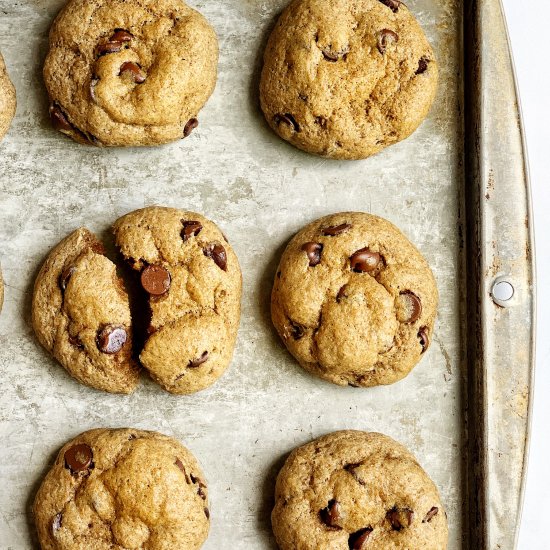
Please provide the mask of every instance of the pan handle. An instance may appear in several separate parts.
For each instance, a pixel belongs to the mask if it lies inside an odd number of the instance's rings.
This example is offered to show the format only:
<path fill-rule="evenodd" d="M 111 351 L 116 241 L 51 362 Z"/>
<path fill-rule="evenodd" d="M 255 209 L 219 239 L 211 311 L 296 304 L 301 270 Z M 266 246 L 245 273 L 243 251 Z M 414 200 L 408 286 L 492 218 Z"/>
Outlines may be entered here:
<path fill-rule="evenodd" d="M 467 316 L 467 389 L 469 458 L 468 476 L 469 540 L 464 541 L 467 548 L 488 550 L 516 548 L 522 508 L 528 450 L 534 368 L 535 294 L 534 244 L 527 158 L 515 77 L 504 13 L 500 0 L 465 0 L 465 94 L 466 230 Z"/>

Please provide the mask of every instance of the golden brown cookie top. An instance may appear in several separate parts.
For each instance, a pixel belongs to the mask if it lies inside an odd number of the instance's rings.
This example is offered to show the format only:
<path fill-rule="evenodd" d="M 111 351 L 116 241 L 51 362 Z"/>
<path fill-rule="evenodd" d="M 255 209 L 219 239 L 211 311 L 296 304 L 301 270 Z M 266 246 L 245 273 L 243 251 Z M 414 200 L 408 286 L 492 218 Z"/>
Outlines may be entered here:
<path fill-rule="evenodd" d="M 149 207 L 126 214 L 113 225 L 116 243 L 125 259 L 140 273 L 140 282 L 149 299 L 151 317 L 148 338 L 140 355 L 141 362 L 163 387 L 172 393 L 190 393 L 204 389 L 220 377 L 231 361 L 239 324 L 242 278 L 238 260 L 231 246 L 216 224 L 199 214 L 173 208 Z"/>
<path fill-rule="evenodd" d="M 270 37 L 265 53 L 260 88 L 261 105 L 268 123 L 284 139 L 307 152 L 338 159 L 358 159 L 367 157 L 413 133 L 428 113 L 437 89 L 438 71 L 433 51 L 417 21 L 405 5 L 397 0 L 352 0 L 344 2 L 337 0 L 294 0 L 284 11 Z"/>
<path fill-rule="evenodd" d="M 40 342 L 62 365 L 78 381 L 94 388 L 115 393 L 130 393 L 136 388 L 139 378 L 139 370 L 132 358 L 132 326 L 128 296 L 112 262 L 104 256 L 102 244 L 84 227 L 71 234 L 52 250 L 42 267 L 35 282 L 32 309 L 32 320 L 34 329 Z"/>
<path fill-rule="evenodd" d="M 343 212 L 316 220 L 304 228 L 291 240 L 281 258 L 272 293 L 272 320 L 285 344 L 303 367 L 320 377 L 340 385 L 371 386 L 396 382 L 408 374 L 429 346 L 436 314 L 438 294 L 434 277 L 426 261 L 410 241 L 389 221 L 367 213 Z"/>
<path fill-rule="evenodd" d="M 16 96 L 15 89 L 9 77 L 4 60 L 0 53 L 0 142 L 8 130 L 16 111 Z"/>
<path fill-rule="evenodd" d="M 44 65 L 44 76 L 51 102 L 50 114 L 55 127 L 80 142 L 106 146 L 155 145 L 187 137 L 197 124 L 196 116 L 214 90 L 217 74 L 218 47 L 215 32 L 203 16 L 180 0 L 69 0 L 54 22 L 50 31 L 50 48 Z"/>
<path fill-rule="evenodd" d="M 45 478 L 35 498 L 34 513 L 40 543 L 43 550 L 72 550 L 76 548 L 91 550 L 110 550 L 114 548 L 131 548 L 137 550 L 194 550 L 201 547 L 208 535 L 209 525 L 208 492 L 205 478 L 198 463 L 192 454 L 176 440 L 155 432 L 127 429 L 97 429 L 83 433 L 65 445 L 59 453 L 55 463 Z"/>
<path fill-rule="evenodd" d="M 389 550 L 445 550 L 448 536 L 446 515 L 436 487 L 411 453 L 404 447 L 390 438 L 381 434 L 356 431 L 342 431 L 327 435 L 294 450 L 286 461 L 277 478 L 272 524 L 280 550 Z"/>

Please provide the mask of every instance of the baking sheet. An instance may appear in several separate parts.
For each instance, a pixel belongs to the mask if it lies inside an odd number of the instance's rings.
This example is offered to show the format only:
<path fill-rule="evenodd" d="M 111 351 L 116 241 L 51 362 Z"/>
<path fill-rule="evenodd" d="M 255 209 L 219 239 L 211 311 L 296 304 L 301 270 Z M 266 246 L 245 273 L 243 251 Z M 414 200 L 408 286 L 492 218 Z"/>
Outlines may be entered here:
<path fill-rule="evenodd" d="M 216 92 L 199 116 L 200 126 L 187 140 L 159 148 L 101 150 L 76 144 L 50 129 L 41 72 L 49 26 L 64 0 L 0 0 L 0 46 L 18 91 L 18 113 L 10 132 L 0 147 L 0 254 L 6 285 L 6 300 L 0 320 L 0 549 L 36 548 L 30 508 L 37 486 L 62 443 L 84 430 L 101 426 L 130 426 L 161 431 L 182 440 L 202 462 L 210 486 L 212 525 L 205 549 L 276 549 L 269 521 L 276 472 L 292 448 L 333 430 L 351 428 L 385 432 L 410 448 L 440 488 L 450 522 L 449 550 L 461 549 L 465 530 L 465 360 L 462 352 L 463 308 L 463 229 L 462 4 L 459 0 L 410 0 L 406 3 L 420 21 L 436 51 L 441 73 L 440 89 L 429 118 L 410 139 L 360 163 L 328 161 L 298 151 L 275 136 L 266 125 L 259 110 L 257 92 L 259 69 L 267 34 L 287 0 L 257 0 L 191 1 L 214 25 L 221 43 L 220 72 Z M 140 388 L 132 396 L 113 396 L 79 385 L 39 347 L 29 324 L 33 279 L 50 248 L 76 227 L 85 226 L 109 240 L 109 226 L 124 213 L 153 203 L 199 211 L 215 220 L 228 236 L 239 257 L 244 275 L 243 313 L 237 348 L 231 369 L 210 389 L 189 397 L 172 397 L 143 375 Z M 276 264 L 288 239 L 305 224 L 325 214 L 347 210 L 364 210 L 387 218 L 400 227 L 425 255 L 436 276 L 440 293 L 439 315 L 431 348 L 410 376 L 393 386 L 370 389 L 340 388 L 307 375 L 285 350 L 270 323 L 269 297 Z"/>

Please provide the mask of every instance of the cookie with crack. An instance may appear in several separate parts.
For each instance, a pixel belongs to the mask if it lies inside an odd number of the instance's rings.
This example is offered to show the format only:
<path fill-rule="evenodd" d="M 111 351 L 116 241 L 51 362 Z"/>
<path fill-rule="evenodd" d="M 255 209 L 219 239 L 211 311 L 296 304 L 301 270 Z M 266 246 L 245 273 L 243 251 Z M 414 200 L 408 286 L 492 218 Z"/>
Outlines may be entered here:
<path fill-rule="evenodd" d="M 398 0 L 294 0 L 284 11 L 270 36 L 265 53 L 260 85 L 261 106 L 269 125 L 279 136 L 305 151 L 334 159 L 363 159 L 410 136 L 428 114 L 436 92 L 438 77 L 438 68 L 433 51 L 422 29 L 407 7 Z"/>
<path fill-rule="evenodd" d="M 272 514 L 272 525 L 280 550 L 399 550 L 446 550 L 448 536 L 447 519 L 436 487 L 411 453 L 399 443 L 382 434 L 357 431 L 341 431 L 327 435 L 294 450 L 286 461 L 277 478 L 275 492 L 275 504 Z"/>
<path fill-rule="evenodd" d="M 140 356 L 140 361 L 154 379 L 170 392 L 178 394 L 194 393 L 211 385 L 223 374 L 232 359 L 239 323 L 242 280 L 238 259 L 224 236 L 215 224 L 200 214 L 166 207 L 149 207 L 126 214 L 113 225 L 116 243 L 125 259 L 139 272 L 142 287 L 149 296 L 151 315 L 149 334 Z"/>
<path fill-rule="evenodd" d="M 290 241 L 281 259 L 272 291 L 272 320 L 280 336 L 290 352 L 307 371 L 336 384 L 365 387 L 393 383 L 405 377 L 417 363 L 429 346 L 432 337 L 438 299 L 438 294 L 434 277 L 425 259 L 409 240 L 389 221 L 367 213 L 345 212 L 324 217 L 306 226 Z"/>
<path fill-rule="evenodd" d="M 207 538 L 209 526 L 208 491 L 204 475 L 195 457 L 179 442 L 160 433 L 129 429 L 96 429 L 83 433 L 68 443 L 61 449 L 53 466 L 43 481 L 34 501 L 34 517 L 42 550 L 68 550 L 79 549 L 108 550 L 122 548 L 141 550 L 198 550 Z"/>
<path fill-rule="evenodd" d="M 15 114 L 16 108 L 16 94 L 15 89 L 8 75 L 4 60 L 0 53 L 0 141 L 3 139 L 9 128 Z"/>
<path fill-rule="evenodd" d="M 129 301 L 122 280 L 118 278 L 115 265 L 104 255 L 103 246 L 94 235 L 84 228 L 80 228 L 67 237 L 53 249 L 42 266 L 35 283 L 32 306 L 32 324 L 39 341 L 48 352 L 76 379 L 87 386 L 113 393 L 131 393 L 137 386 L 139 379 L 139 369 L 132 357 L 132 331 Z"/>
<path fill-rule="evenodd" d="M 218 43 L 214 30 L 203 16 L 179 0 L 70 0 L 55 19 L 50 32 L 50 46 L 44 66 L 44 78 L 51 102 L 50 115 L 54 127 L 81 143 L 103 146 L 134 146 L 157 145 L 187 137 L 198 124 L 197 115 L 214 90 L 217 77 Z"/>

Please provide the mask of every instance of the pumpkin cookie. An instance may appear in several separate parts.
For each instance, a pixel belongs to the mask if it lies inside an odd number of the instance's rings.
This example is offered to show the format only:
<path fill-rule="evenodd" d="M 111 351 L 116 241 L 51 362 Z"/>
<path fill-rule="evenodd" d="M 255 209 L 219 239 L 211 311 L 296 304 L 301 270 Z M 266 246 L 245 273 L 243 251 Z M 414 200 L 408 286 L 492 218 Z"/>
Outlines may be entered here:
<path fill-rule="evenodd" d="M 51 102 L 50 115 L 54 127 L 81 143 L 88 143 L 100 146 L 134 146 L 163 144 L 188 136 L 198 123 L 197 115 L 214 90 L 217 76 L 218 44 L 214 30 L 202 15 L 178 0 L 70 0 L 58 15 L 50 31 L 50 48 L 44 65 L 44 78 Z"/>
<path fill-rule="evenodd" d="M 438 74 L 434 53 L 420 26 L 404 3 L 397 0 L 294 0 L 284 11 L 270 37 L 265 54 L 260 86 L 261 105 L 268 123 L 279 136 L 305 151 L 334 159 L 362 159 L 406 138 L 413 133 L 427 115 L 436 93 Z"/>
<path fill-rule="evenodd" d="M 275 280 L 272 295 L 272 320 L 280 336 L 291 353 L 305 369 L 335 384 L 367 387 L 394 383 L 407 375 L 430 345 L 436 313 L 438 294 L 434 277 L 426 261 L 410 241 L 389 221 L 367 213 L 347 212 L 324 217 L 306 226 L 291 240 L 282 256 Z"/>

